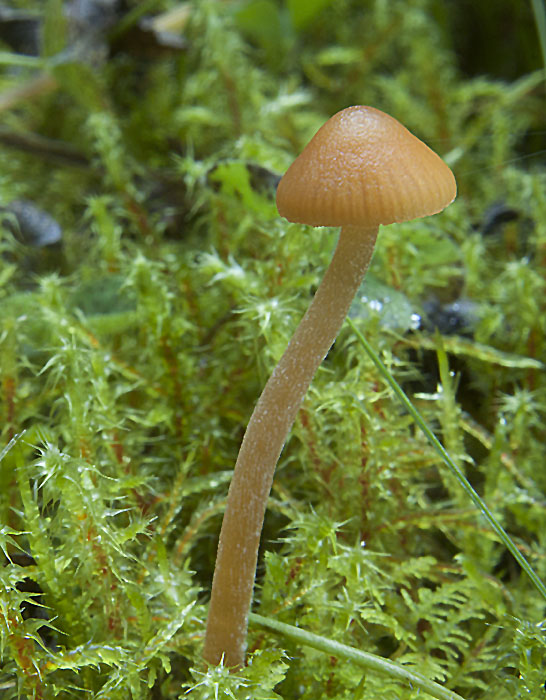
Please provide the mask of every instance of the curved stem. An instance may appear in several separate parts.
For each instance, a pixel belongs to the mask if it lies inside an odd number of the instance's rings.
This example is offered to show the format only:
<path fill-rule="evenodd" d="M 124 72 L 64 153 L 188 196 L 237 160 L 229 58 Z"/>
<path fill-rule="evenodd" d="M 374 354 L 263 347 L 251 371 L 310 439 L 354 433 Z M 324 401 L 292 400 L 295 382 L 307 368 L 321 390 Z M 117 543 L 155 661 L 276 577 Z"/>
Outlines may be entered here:
<path fill-rule="evenodd" d="M 232 477 L 220 536 L 205 638 L 204 659 L 212 664 L 224 663 L 228 667 L 238 667 L 244 663 L 248 617 L 254 582 L 258 549 L 266 506 L 279 456 L 313 376 L 333 343 L 346 316 L 351 302 L 363 279 L 372 255 L 378 228 L 347 227 L 342 228 L 332 261 L 308 309 L 266 385 L 249 421 Z"/>

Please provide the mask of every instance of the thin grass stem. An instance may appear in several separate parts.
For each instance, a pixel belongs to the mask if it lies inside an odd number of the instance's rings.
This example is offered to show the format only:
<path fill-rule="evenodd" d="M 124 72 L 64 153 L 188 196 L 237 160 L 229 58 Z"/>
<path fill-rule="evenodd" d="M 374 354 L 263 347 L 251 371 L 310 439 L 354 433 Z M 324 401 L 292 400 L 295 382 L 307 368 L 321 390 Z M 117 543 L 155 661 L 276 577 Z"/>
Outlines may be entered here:
<path fill-rule="evenodd" d="M 305 630 L 251 612 L 249 616 L 249 621 L 277 632 L 293 640 L 299 644 L 311 647 L 335 657 L 355 664 L 368 670 L 386 675 L 392 678 L 420 689 L 439 700 L 464 700 L 461 696 L 437 683 L 417 673 L 384 658 L 309 632 Z"/>
<path fill-rule="evenodd" d="M 523 555 L 495 517 L 489 508 L 473 488 L 464 475 L 460 468 L 454 461 L 430 428 L 420 413 L 415 407 L 351 319 L 347 318 L 348 323 L 362 346 L 385 380 L 413 418 L 432 446 L 459 482 L 464 490 L 489 523 L 498 536 L 520 565 L 542 596 L 546 600 L 546 587 Z"/>

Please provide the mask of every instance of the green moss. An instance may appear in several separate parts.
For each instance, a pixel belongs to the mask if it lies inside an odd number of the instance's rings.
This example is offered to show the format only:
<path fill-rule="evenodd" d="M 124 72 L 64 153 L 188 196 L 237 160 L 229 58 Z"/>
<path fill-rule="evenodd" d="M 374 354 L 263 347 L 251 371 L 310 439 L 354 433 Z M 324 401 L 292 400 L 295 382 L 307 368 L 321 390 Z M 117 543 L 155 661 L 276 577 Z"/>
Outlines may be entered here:
<path fill-rule="evenodd" d="M 544 424 L 546 175 L 538 154 L 543 148 L 544 81 L 539 59 L 514 76 L 465 75 L 470 55 L 461 56 L 464 13 L 435 0 L 188 3 L 179 34 L 185 46 L 152 41 L 145 56 L 134 20 L 114 16 L 109 38 L 83 30 L 90 45 L 62 54 L 71 32 L 58 32 L 63 2 L 13 2 L 44 28 L 43 56 L 25 63 L 7 42 L 1 46 L 0 99 L 10 97 L 0 132 L 0 570 L 0 695 L 4 698 L 301 698 L 415 698 L 425 691 L 251 623 L 248 666 L 236 674 L 204 667 L 200 656 L 217 539 L 232 466 L 252 407 L 314 291 L 333 249 L 335 232 L 297 226 L 278 219 L 273 201 L 276 179 L 326 117 L 351 103 L 372 104 L 394 115 L 445 157 L 457 175 L 460 197 L 442 216 L 382 229 L 363 300 L 355 303 L 353 318 L 540 577 L 546 579 Z M 478 513 L 363 351 L 350 328 L 345 327 L 312 384 L 279 465 L 265 527 L 254 606 L 258 613 L 404 665 L 466 698 L 543 698 L 546 648 L 542 624 L 544 601 Z M 13 199 L 24 200 L 52 215 L 63 229 L 62 244 L 48 249 L 29 246 L 8 209 Z M 148 3 L 150 15 L 181 8 L 174 0 Z M 415 321 L 432 306 L 441 330 Z M 455 301 L 463 302 L 453 335 L 446 320 Z M 533 27 L 524 42 L 539 46 Z M 491 207 L 502 202 L 504 215 L 493 216 Z"/>

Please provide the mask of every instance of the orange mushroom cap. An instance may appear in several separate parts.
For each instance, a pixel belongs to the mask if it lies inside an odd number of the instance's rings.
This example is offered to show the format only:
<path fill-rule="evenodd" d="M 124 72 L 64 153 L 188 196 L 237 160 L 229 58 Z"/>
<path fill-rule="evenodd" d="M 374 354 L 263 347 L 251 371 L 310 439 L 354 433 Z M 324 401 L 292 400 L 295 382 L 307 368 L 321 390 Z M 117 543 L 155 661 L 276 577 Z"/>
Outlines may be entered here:
<path fill-rule="evenodd" d="M 442 159 L 394 118 L 374 108 L 366 106 L 353 106 L 338 112 L 323 125 L 283 176 L 277 188 L 277 207 L 280 214 L 290 221 L 315 226 L 357 226 L 368 227 L 406 221 L 440 212 L 456 197 L 456 182 L 452 172 Z"/>

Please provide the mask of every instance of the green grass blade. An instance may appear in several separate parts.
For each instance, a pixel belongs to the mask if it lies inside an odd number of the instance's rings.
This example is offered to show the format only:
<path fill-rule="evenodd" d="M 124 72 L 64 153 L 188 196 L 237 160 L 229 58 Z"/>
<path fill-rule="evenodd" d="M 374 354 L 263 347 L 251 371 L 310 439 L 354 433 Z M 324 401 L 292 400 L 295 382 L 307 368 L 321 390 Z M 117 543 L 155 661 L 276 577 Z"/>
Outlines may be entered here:
<path fill-rule="evenodd" d="M 20 54 L 14 52 L 4 51 L 0 51 L 0 65 L 23 67 L 38 69 L 42 69 L 46 66 L 46 62 L 42 57 Z"/>
<path fill-rule="evenodd" d="M 464 700 L 461 696 L 433 681 L 400 665 L 379 656 L 371 654 L 287 624 L 250 612 L 249 621 L 279 633 L 293 640 L 299 644 L 305 645 L 360 666 L 370 671 L 377 672 L 419 688 L 439 700 Z"/>
<path fill-rule="evenodd" d="M 379 371 L 382 376 L 413 418 L 432 446 L 455 476 L 465 491 L 482 514 L 528 576 L 541 595 L 546 599 L 546 588 L 536 573 L 519 550 L 485 503 L 472 487 L 459 467 L 453 460 L 425 421 L 421 414 L 413 405 L 407 396 L 364 337 L 348 317 L 347 321 L 364 349 Z"/>
<path fill-rule="evenodd" d="M 545 78 L 546 76 L 546 8 L 544 0 L 531 0 L 531 3 L 538 35 L 544 64 Z"/>

